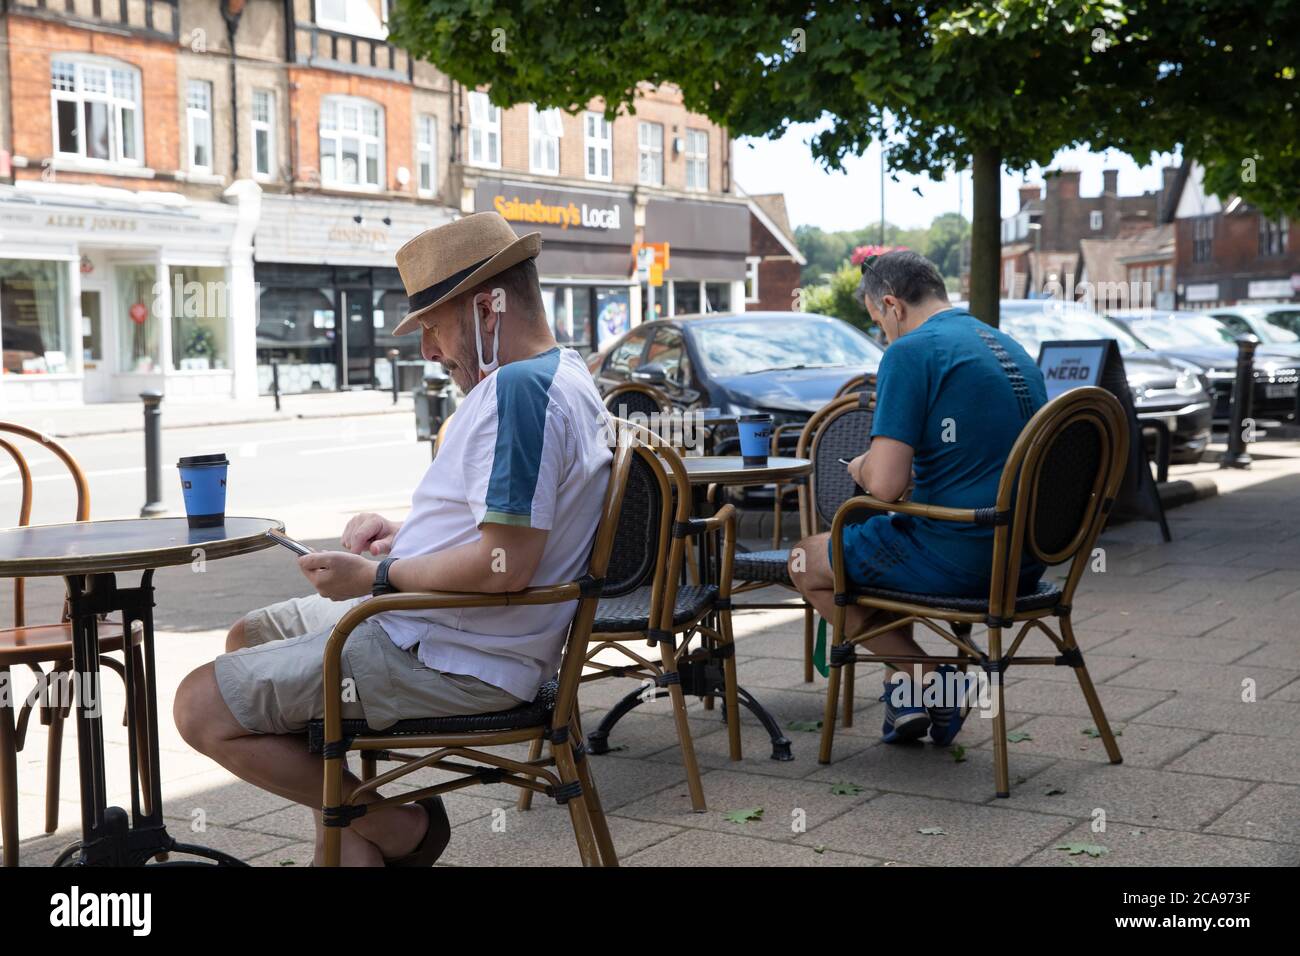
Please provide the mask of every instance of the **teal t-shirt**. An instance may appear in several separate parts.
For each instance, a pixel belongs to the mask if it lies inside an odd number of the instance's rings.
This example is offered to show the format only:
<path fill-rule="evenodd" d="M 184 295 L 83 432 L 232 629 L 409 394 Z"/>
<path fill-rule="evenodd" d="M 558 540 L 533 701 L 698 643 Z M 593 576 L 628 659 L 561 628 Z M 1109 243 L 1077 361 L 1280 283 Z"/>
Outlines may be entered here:
<path fill-rule="evenodd" d="M 1001 474 L 1011 448 L 1030 417 L 1047 401 L 1043 376 L 1033 360 L 1015 340 L 975 318 L 964 309 L 944 310 L 888 346 L 878 370 L 877 405 L 871 434 L 901 441 L 914 449 L 914 485 L 912 502 L 959 508 L 994 507 Z M 987 577 L 991 559 L 993 528 L 920 518 L 899 522 L 896 514 L 894 523 L 909 529 L 921 545 L 962 570 Z"/>

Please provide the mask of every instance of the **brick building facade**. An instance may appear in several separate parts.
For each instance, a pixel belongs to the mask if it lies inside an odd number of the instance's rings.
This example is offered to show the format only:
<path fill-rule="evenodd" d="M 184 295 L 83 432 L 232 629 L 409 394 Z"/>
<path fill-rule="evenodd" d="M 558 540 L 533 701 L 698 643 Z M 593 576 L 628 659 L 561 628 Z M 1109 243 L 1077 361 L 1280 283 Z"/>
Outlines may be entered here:
<path fill-rule="evenodd" d="M 1044 174 L 1045 188 L 1030 184 L 1020 187 L 1020 209 L 1002 222 L 1002 261 L 1001 294 L 1004 298 L 1018 298 L 1040 294 L 1052 283 L 1065 283 L 1070 275 L 1080 276 L 1077 267 L 1081 242 L 1128 239 L 1155 227 L 1159 223 L 1162 204 L 1168 201 L 1177 173 L 1177 166 L 1164 169 L 1162 190 L 1134 196 L 1118 195 L 1118 170 L 1104 170 L 1102 193 L 1089 197 L 1080 195 L 1080 173 L 1076 170 L 1053 170 Z"/>
<path fill-rule="evenodd" d="M 1232 197 L 1225 202 L 1203 190 L 1203 171 L 1195 165 L 1180 196 L 1175 217 L 1176 237 L 1176 272 L 1179 307 L 1202 309 L 1228 305 L 1300 302 L 1300 241 L 1286 218 L 1273 219 L 1262 215 L 1250 205 Z"/>
<path fill-rule="evenodd" d="M 794 240 L 782 194 L 750 195 L 750 234 L 749 265 L 745 288 L 745 307 L 747 311 L 787 311 L 797 308 L 796 299 L 801 283 L 801 269 L 807 263 Z"/>
<path fill-rule="evenodd" d="M 161 388 L 172 399 L 249 398 L 268 389 L 274 362 L 284 390 L 388 386 L 390 347 L 414 358 L 419 343 L 390 335 L 407 304 L 393 261 L 400 243 L 426 228 L 481 209 L 503 208 L 518 230 L 539 229 L 546 239 L 540 263 L 550 317 L 564 342 L 589 350 L 646 315 L 743 308 L 751 237 L 750 211 L 731 181 L 731 142 L 726 130 L 686 111 L 674 89 L 643 87 L 635 116 L 623 113 L 606 125 L 599 102 L 577 115 L 545 113 L 526 105 L 502 110 L 386 41 L 384 0 L 329 4 L 300 0 L 138 0 L 128 2 L 8 0 L 0 24 L 6 49 L 0 63 L 0 404 L 131 399 L 144 387 Z M 652 286 L 635 272 L 633 244 L 663 242 L 672 248 L 663 286 Z M 539 210 L 582 210 L 572 227 L 529 221 Z"/>

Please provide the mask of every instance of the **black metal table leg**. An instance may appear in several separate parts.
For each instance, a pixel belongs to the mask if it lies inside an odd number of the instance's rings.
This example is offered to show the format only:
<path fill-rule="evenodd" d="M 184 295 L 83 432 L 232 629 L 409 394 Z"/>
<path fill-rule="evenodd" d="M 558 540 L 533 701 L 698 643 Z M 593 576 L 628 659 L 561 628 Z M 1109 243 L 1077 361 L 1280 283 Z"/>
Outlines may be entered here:
<path fill-rule="evenodd" d="M 679 661 L 678 673 L 683 693 L 691 696 L 702 697 L 708 694 L 723 696 L 725 687 L 720 654 L 706 650 L 702 654 L 698 652 Z M 653 687 L 654 693 L 647 693 L 650 688 L 640 687 L 626 694 L 604 717 L 599 726 L 587 736 L 589 752 L 596 755 L 609 753 L 609 735 L 621 718 L 641 704 L 669 696 L 669 691 L 662 687 Z M 737 687 L 738 702 L 754 714 L 769 734 L 772 747 L 771 759 L 781 761 L 793 760 L 791 740 L 785 736 L 778 723 L 756 698 L 742 687 Z M 726 709 L 720 712 L 725 723 Z"/>
<path fill-rule="evenodd" d="M 781 761 L 790 761 L 794 759 L 791 749 L 791 741 L 784 734 L 779 725 L 769 712 L 747 691 L 743 688 L 737 687 L 737 701 L 753 713 L 768 732 L 771 740 L 772 750 L 771 759 Z M 725 719 L 726 712 L 724 707 L 723 714 Z"/>
<path fill-rule="evenodd" d="M 78 740 L 83 838 L 65 849 L 55 861 L 54 866 L 141 866 L 157 856 L 178 852 L 206 858 L 219 865 L 245 866 L 244 862 L 219 851 L 196 845 L 179 843 L 167 833 L 163 820 L 159 760 L 154 647 L 152 570 L 144 571 L 139 588 L 118 589 L 114 574 L 70 575 L 66 579 L 73 635 L 73 670 L 76 675 Z M 121 613 L 123 623 L 132 814 L 119 807 L 107 806 L 97 623 L 101 614 Z M 144 727 L 150 767 L 149 813 L 142 812 L 139 777 L 139 730 Z M 145 683 L 141 713 L 135 669 L 136 654 L 142 654 Z M 130 637 L 135 620 L 142 626 L 141 648 L 135 648 Z M 171 861 L 163 865 L 208 865 L 189 861 Z"/>
<path fill-rule="evenodd" d="M 702 648 L 678 660 L 678 672 L 683 694 L 706 699 L 725 696 L 725 681 L 721 662 L 728 653 L 718 648 L 711 637 L 702 634 Z M 656 687 L 654 694 L 647 694 L 647 688 L 640 687 L 627 694 L 604 717 L 598 727 L 587 736 L 588 751 L 597 755 L 609 752 L 609 735 L 620 719 L 641 704 L 670 695 L 666 688 Z M 792 742 L 783 733 L 778 723 L 756 698 L 742 687 L 737 686 L 737 701 L 752 712 L 768 732 L 772 746 L 771 760 L 793 761 Z M 712 535 L 700 535 L 697 550 L 699 580 L 705 583 L 714 579 L 713 569 L 719 564 L 713 558 Z M 696 484 L 692 486 L 693 515 L 705 514 L 708 505 L 707 486 Z M 720 633 L 715 614 L 706 619 L 713 630 Z M 720 710 L 725 722 L 725 707 Z"/>

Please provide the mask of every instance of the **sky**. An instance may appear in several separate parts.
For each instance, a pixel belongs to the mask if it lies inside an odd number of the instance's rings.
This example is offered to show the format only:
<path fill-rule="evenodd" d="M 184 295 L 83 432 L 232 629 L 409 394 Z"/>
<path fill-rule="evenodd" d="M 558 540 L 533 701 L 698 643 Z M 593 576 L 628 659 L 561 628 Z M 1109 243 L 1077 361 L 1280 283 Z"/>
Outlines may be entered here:
<path fill-rule="evenodd" d="M 806 142 L 819 127 L 814 124 L 793 125 L 779 140 L 737 139 L 733 151 L 736 184 L 751 195 L 783 191 L 792 227 L 811 225 L 830 231 L 857 229 L 881 221 L 879 149 L 874 143 L 865 156 L 846 160 L 843 173 L 829 173 L 814 160 Z M 888 222 L 906 228 L 926 227 L 937 214 L 961 211 L 969 220 L 972 200 L 970 172 L 959 177 L 950 171 L 943 182 L 932 182 L 928 177 L 898 174 L 899 182 L 885 179 L 885 217 Z M 1085 197 L 1101 194 L 1103 168 L 1119 169 L 1118 194 L 1133 195 L 1160 188 L 1162 166 L 1177 163 L 1177 158 L 1166 153 L 1143 167 L 1122 152 L 1095 153 L 1080 149 L 1059 151 L 1048 169 L 1074 168 L 1081 171 L 1080 193 Z M 1019 208 L 1018 187 L 1023 182 L 1042 183 L 1041 170 L 1031 169 L 1027 177 L 1003 171 L 1001 195 L 1003 217 Z"/>

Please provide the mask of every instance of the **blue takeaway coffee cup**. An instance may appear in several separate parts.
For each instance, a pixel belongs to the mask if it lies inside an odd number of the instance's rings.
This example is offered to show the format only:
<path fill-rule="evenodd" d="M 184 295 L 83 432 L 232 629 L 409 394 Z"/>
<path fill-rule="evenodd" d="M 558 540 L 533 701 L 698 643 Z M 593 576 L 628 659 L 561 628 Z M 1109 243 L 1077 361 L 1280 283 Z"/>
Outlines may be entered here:
<path fill-rule="evenodd" d="M 220 527 L 224 523 L 226 495 L 228 460 L 224 453 L 179 458 L 178 464 L 189 528 Z"/>
<path fill-rule="evenodd" d="M 772 428 L 772 416 L 767 414 L 754 414 L 739 417 L 738 423 L 740 447 L 745 467 L 766 466 Z"/>

